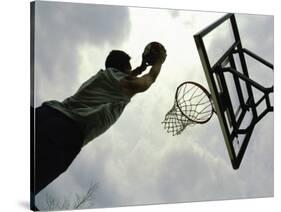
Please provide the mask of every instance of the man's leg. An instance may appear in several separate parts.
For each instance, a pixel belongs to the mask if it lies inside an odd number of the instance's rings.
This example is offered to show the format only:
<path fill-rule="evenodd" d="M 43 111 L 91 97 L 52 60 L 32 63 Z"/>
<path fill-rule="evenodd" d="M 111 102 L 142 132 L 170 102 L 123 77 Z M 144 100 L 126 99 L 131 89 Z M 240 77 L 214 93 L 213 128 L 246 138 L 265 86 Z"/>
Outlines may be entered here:
<path fill-rule="evenodd" d="M 66 170 L 78 154 L 80 152 L 83 142 L 82 135 L 76 124 L 70 119 L 61 113 L 47 106 L 43 106 L 36 109 L 35 134 L 35 195 L 39 192 L 55 179 Z"/>

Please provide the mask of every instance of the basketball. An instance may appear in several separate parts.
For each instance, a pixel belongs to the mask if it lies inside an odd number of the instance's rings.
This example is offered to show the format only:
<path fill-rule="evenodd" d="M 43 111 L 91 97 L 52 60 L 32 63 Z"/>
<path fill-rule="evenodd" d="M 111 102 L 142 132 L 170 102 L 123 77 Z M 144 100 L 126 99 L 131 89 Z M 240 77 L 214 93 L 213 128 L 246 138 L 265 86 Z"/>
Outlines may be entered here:
<path fill-rule="evenodd" d="M 160 43 L 155 41 L 148 44 L 147 44 L 145 48 L 142 57 L 143 55 L 143 60 L 149 65 L 153 65 L 156 61 L 160 55 L 161 51 L 165 50 L 164 46 Z"/>

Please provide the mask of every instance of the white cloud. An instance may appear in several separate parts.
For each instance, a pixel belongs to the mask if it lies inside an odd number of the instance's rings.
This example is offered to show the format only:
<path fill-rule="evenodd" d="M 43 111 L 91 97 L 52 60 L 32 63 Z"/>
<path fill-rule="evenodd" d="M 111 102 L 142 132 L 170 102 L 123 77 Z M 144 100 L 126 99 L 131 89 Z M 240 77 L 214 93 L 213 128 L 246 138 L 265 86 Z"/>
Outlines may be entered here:
<path fill-rule="evenodd" d="M 125 205 L 173 202 L 177 202 L 269 196 L 273 195 L 273 116 L 269 116 L 257 128 L 247 150 L 240 169 L 236 172 L 232 169 L 217 119 L 215 115 L 208 124 L 188 128 L 178 138 L 166 133 L 161 124 L 166 113 L 173 105 L 175 88 L 183 81 L 190 80 L 198 81 L 206 86 L 206 81 L 193 38 L 194 34 L 223 14 L 212 13 L 181 11 L 171 18 L 171 11 L 153 9 L 135 8 L 129 10 L 130 18 L 124 8 L 119 8 L 121 13 L 106 13 L 108 19 L 112 18 L 112 31 L 104 31 L 99 22 L 93 23 L 94 31 L 88 31 L 89 25 L 81 27 L 86 33 L 85 37 L 70 32 L 70 40 L 74 39 L 76 46 L 75 53 L 67 54 L 68 48 L 63 49 L 59 58 L 66 58 L 75 61 L 76 70 L 69 76 L 76 86 L 93 73 L 103 61 L 107 51 L 114 48 L 119 48 L 127 51 L 132 57 L 133 66 L 140 62 L 140 55 L 145 45 L 152 40 L 159 40 L 165 44 L 168 54 L 167 60 L 155 84 L 146 92 L 133 97 L 120 119 L 105 133 L 86 146 L 78 156 L 67 172 L 40 194 L 39 199 L 47 192 L 52 194 L 59 193 L 63 197 L 65 188 L 79 193 L 87 189 L 88 185 L 93 181 L 99 183 L 95 207 L 108 207 Z M 241 24 L 241 34 L 251 36 L 255 31 L 247 30 L 249 23 L 254 26 L 260 23 L 265 27 L 267 20 L 270 24 L 272 19 L 255 18 L 249 22 L 246 15 Z M 61 95 L 49 89 L 51 85 L 56 86 L 57 81 L 50 81 L 47 85 L 45 93 L 39 92 L 40 99 L 45 100 L 46 96 L 53 96 L 59 98 L 65 97 L 68 86 L 72 87 L 73 83 L 65 84 Z M 248 42 L 252 45 L 260 43 L 260 37 L 272 46 L 271 32 L 273 28 L 267 27 L 265 33 L 259 28 L 261 36 L 253 36 L 254 42 Z M 55 79 L 56 69 L 53 74 L 42 74 L 43 80 Z M 121 26 L 116 27 L 115 15 L 123 17 Z M 50 49 L 44 49 L 46 55 L 41 55 L 45 63 L 50 56 Z M 271 54 L 270 47 L 264 52 L 260 48 L 263 57 Z M 100 35 L 106 33 L 104 38 L 91 39 L 91 35 Z M 64 34 L 58 33 L 60 42 L 65 38 Z M 66 70 L 62 69 L 61 76 L 67 75 Z M 72 29 L 72 23 L 65 20 L 68 26 Z M 79 27 L 84 23 L 83 19 L 79 19 Z M 57 64 L 59 59 L 53 59 L 49 60 Z M 107 41 L 113 39 L 116 35 L 118 39 L 113 42 Z M 85 17 L 92 17 L 92 13 L 86 13 Z M 100 64 L 90 59 L 96 57 Z M 46 72 L 46 63 L 41 64 Z M 75 10 L 76 15 L 80 14 L 79 10 Z M 117 8 L 111 8 L 113 12 Z M 129 29 L 127 23 L 131 23 Z M 122 37 L 126 31 L 126 37 Z M 99 15 L 104 16 L 101 11 Z M 63 62 L 61 66 L 66 67 Z"/>
<path fill-rule="evenodd" d="M 78 53 L 83 46 L 92 45 L 96 48 L 101 49 L 108 45 L 112 46 L 124 42 L 126 39 L 131 26 L 128 17 L 128 9 L 125 7 L 113 7 L 101 5 L 76 4 L 72 3 L 46 2 L 36 2 L 35 17 L 35 79 L 37 91 L 36 102 L 37 106 L 47 99 L 55 99 L 62 100 L 67 96 L 71 95 L 77 90 L 81 83 L 78 76 L 80 75 L 79 69 L 80 61 Z M 94 57 L 91 59 L 97 64 L 104 65 L 104 61 L 99 61 Z"/>

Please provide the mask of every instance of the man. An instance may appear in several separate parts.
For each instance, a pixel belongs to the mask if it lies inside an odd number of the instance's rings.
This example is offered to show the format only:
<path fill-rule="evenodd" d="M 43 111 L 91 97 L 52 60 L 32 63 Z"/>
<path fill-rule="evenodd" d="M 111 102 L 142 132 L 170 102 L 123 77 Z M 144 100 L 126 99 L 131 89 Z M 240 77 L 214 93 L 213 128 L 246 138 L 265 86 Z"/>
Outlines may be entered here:
<path fill-rule="evenodd" d="M 45 102 L 35 110 L 35 144 L 33 144 L 33 136 L 31 146 L 31 162 L 34 158 L 36 163 L 31 163 L 31 189 L 33 197 L 68 168 L 80 151 L 82 147 L 111 127 L 119 117 L 130 100 L 135 94 L 146 91 L 156 79 L 166 58 L 166 49 L 160 44 L 155 42 L 157 47 L 151 55 L 147 54 L 143 54 L 143 59 L 141 65 L 131 72 L 130 56 L 124 52 L 119 50 L 111 51 L 106 60 L 105 65 L 106 69 L 99 72 L 84 83 L 73 96 L 66 98 L 63 102 L 55 101 L 49 101 Z M 149 72 L 140 77 L 135 77 L 144 71 L 148 66 L 152 66 Z"/>

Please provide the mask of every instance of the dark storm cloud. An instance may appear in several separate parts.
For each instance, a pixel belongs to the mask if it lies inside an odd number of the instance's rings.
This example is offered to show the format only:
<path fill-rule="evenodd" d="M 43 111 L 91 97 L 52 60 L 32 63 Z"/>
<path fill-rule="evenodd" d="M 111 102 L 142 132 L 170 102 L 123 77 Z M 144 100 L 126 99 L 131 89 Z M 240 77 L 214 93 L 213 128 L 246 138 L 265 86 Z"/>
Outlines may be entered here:
<path fill-rule="evenodd" d="M 89 44 L 94 45 L 99 48 L 102 48 L 106 45 L 111 45 L 122 44 L 126 39 L 129 33 L 130 29 L 129 13 L 128 8 L 124 7 L 68 3 L 48 2 L 36 2 L 36 8 L 35 55 L 35 59 L 36 67 L 35 71 L 37 75 L 37 85 L 39 82 L 39 93 L 37 93 L 38 100 L 46 100 L 46 94 L 41 90 L 41 86 L 54 88 L 58 94 L 58 98 L 63 98 L 64 95 L 69 95 L 66 90 L 70 90 L 77 79 L 78 69 L 78 47 L 83 44 Z M 50 82 L 53 86 L 48 86 Z"/>

